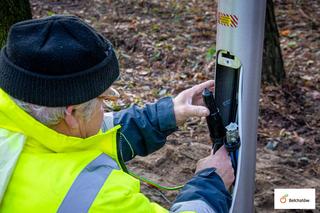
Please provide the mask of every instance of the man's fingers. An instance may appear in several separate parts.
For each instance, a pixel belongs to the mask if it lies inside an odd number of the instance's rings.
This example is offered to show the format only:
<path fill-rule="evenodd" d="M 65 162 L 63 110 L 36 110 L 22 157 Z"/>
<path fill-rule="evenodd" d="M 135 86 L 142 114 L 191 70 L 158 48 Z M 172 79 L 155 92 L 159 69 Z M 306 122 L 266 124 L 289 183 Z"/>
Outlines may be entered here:
<path fill-rule="evenodd" d="M 192 96 L 197 95 L 202 93 L 205 88 L 207 88 L 211 91 L 215 90 L 214 89 L 214 80 L 211 80 L 207 81 L 203 83 L 196 85 L 184 91 L 183 93 L 188 96 Z"/>
<path fill-rule="evenodd" d="M 218 151 L 214 154 L 227 155 L 228 155 L 227 151 L 224 146 L 222 146 L 218 149 L 220 150 L 216 150 Z"/>
<path fill-rule="evenodd" d="M 186 115 L 191 116 L 201 117 L 208 116 L 210 112 L 209 111 L 206 107 L 202 106 L 201 106 L 190 105 L 186 107 L 185 111 Z"/>
<path fill-rule="evenodd" d="M 208 88 L 211 92 L 214 92 L 214 85 L 212 85 L 212 86 Z"/>
<path fill-rule="evenodd" d="M 205 88 L 210 88 L 214 87 L 214 80 L 210 80 L 208 81 L 207 81 L 203 83 L 199 84 L 194 87 L 195 91 L 193 92 L 197 93 L 201 93 Z"/>

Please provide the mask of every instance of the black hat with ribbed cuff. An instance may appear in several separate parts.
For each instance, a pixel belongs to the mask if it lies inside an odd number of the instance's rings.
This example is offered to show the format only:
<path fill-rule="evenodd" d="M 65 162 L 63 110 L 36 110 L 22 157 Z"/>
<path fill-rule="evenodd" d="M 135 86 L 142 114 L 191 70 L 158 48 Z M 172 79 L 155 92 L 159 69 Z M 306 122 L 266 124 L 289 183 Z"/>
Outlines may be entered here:
<path fill-rule="evenodd" d="M 119 76 L 119 67 L 117 58 L 110 42 L 88 25 L 75 16 L 52 16 L 51 17 L 42 19 L 24 21 L 14 24 L 10 29 L 6 46 L 1 50 L 0 61 L 0 87 L 10 95 L 15 98 L 29 103 L 51 107 L 55 107 L 79 104 L 85 102 L 98 96 L 104 92 Z"/>

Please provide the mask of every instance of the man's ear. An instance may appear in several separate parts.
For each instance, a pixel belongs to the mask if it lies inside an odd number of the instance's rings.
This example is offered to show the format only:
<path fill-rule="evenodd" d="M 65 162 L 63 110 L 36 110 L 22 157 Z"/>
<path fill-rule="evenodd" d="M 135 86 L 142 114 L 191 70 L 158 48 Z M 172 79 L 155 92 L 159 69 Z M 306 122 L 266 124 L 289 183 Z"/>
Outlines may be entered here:
<path fill-rule="evenodd" d="M 67 106 L 65 112 L 65 119 L 64 117 L 65 122 L 69 128 L 74 129 L 78 128 L 79 127 L 79 123 L 77 119 L 75 117 L 73 113 L 74 109 L 74 106 Z"/>

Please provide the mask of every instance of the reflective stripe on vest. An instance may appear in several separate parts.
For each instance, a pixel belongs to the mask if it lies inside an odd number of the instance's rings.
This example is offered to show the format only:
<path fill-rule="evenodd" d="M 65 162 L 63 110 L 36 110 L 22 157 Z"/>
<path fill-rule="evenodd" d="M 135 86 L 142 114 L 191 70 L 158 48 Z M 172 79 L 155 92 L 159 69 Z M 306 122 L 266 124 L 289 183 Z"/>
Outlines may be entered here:
<path fill-rule="evenodd" d="M 74 212 L 80 212 L 78 213 L 88 212 L 88 211 L 96 197 L 101 188 L 113 169 L 119 169 L 118 165 L 112 158 L 105 154 L 101 154 L 94 160 L 83 169 L 77 178 L 76 178 L 64 199 L 57 212 L 59 213 Z"/>

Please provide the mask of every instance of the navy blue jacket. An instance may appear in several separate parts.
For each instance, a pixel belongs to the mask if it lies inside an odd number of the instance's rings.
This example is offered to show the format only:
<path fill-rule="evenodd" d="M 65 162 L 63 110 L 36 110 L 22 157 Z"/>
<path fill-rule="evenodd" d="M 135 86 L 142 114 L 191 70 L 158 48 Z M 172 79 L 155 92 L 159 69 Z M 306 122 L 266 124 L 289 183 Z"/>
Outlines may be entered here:
<path fill-rule="evenodd" d="M 161 148 L 165 144 L 167 136 L 174 132 L 177 128 L 173 107 L 173 102 L 171 97 L 161 98 L 157 103 L 149 104 L 142 108 L 138 107 L 135 105 L 127 109 L 111 114 L 111 122 L 113 126 L 120 124 L 122 127 L 121 132 L 130 143 L 122 142 L 121 146 L 123 159 L 126 161 L 131 160 L 135 155 L 145 156 Z M 176 212 L 186 211 L 207 212 L 228 212 L 231 205 L 232 198 L 226 189 L 222 180 L 216 173 L 214 168 L 210 169 L 206 169 L 198 173 L 186 184 L 180 192 L 171 208 L 171 211 Z M 108 128 L 108 122 L 110 126 L 110 117 L 105 116 L 103 129 Z"/>

